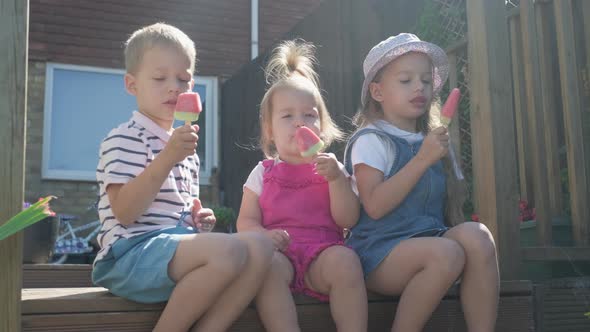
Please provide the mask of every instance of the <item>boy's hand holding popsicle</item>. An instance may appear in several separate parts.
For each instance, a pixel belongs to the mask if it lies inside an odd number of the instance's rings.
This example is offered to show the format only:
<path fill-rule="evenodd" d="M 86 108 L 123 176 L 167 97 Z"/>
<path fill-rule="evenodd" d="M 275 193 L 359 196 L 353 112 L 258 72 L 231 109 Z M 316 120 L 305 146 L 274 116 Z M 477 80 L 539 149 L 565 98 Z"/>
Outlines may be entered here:
<path fill-rule="evenodd" d="M 316 173 L 325 177 L 327 181 L 333 181 L 345 177 L 341 170 L 334 154 L 330 153 L 322 153 L 320 152 L 324 146 L 324 143 L 310 128 L 303 126 L 296 129 L 295 137 L 301 156 L 307 158 L 312 157 L 313 161 L 316 165 Z"/>
<path fill-rule="evenodd" d="M 185 121 L 185 125 L 174 129 L 172 134 L 162 153 L 170 157 L 170 160 L 176 163 L 183 160 L 187 157 L 195 154 L 196 152 L 198 137 L 197 133 L 199 129 L 198 125 L 191 126 L 191 122 L 197 120 L 202 110 L 201 102 L 198 93 L 190 92 L 182 93 L 178 96 L 174 114 L 175 119 Z"/>

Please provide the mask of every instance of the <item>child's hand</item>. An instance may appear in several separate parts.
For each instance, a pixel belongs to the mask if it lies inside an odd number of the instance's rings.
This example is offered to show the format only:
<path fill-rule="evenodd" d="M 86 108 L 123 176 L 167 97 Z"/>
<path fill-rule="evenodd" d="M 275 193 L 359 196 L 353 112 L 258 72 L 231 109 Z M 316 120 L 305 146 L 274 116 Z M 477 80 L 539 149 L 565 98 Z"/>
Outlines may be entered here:
<path fill-rule="evenodd" d="M 340 169 L 337 159 L 333 153 L 320 153 L 315 156 L 313 160 L 316 164 L 316 170 L 318 174 L 324 176 L 327 181 L 333 181 L 345 176 L 343 172 Z"/>
<path fill-rule="evenodd" d="M 275 248 L 280 251 L 281 251 L 285 250 L 288 246 L 290 242 L 290 237 L 287 231 L 279 229 L 275 229 L 271 230 L 267 230 L 265 234 L 271 239 L 273 243 Z"/>
<path fill-rule="evenodd" d="M 201 202 L 198 198 L 195 198 L 193 202 L 193 207 L 191 213 L 193 225 L 195 227 L 198 229 L 201 229 L 203 223 L 214 225 L 216 222 L 216 218 L 212 210 L 208 208 L 203 208 Z"/>
<path fill-rule="evenodd" d="M 418 152 L 416 157 L 417 157 L 425 161 L 429 166 L 437 162 L 442 158 L 448 153 L 449 142 L 449 138 L 446 127 L 438 127 L 430 132 L 424 139 L 422 146 Z"/>
<path fill-rule="evenodd" d="M 198 125 L 191 126 L 187 125 L 184 125 L 175 129 L 174 130 L 167 144 L 162 152 L 166 152 L 174 163 L 179 162 L 183 160 L 187 157 L 195 154 L 196 153 L 198 137 L 197 133 L 199 129 Z"/>

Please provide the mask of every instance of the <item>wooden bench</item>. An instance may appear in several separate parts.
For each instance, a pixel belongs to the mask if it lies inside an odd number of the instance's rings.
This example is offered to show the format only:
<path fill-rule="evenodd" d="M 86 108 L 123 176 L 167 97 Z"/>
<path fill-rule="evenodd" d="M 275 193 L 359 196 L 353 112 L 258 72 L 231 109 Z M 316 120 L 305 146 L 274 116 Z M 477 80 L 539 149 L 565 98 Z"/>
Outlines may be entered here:
<path fill-rule="evenodd" d="M 128 301 L 110 294 L 104 288 L 93 287 L 89 288 L 50 288 L 22 289 L 22 331 L 106 331 L 119 332 L 151 331 L 165 304 L 141 304 Z M 532 284 L 527 281 L 502 282 L 497 331 L 509 332 L 534 331 Z M 303 332 L 320 332 L 335 331 L 328 304 L 303 296 L 297 296 L 296 301 L 300 324 Z M 424 331 L 451 331 L 455 332 L 466 331 L 459 300 L 457 287 L 452 287 L 433 315 Z M 369 298 L 369 331 L 389 331 L 398 299 L 370 293 Z M 249 332 L 264 331 L 254 308 L 250 306 L 233 325 L 230 331 Z"/>
<path fill-rule="evenodd" d="M 92 265 L 88 264 L 65 264 L 61 265 L 51 264 L 23 264 L 23 270 L 22 275 L 23 283 L 22 288 L 59 288 L 82 287 L 93 287 L 91 279 Z"/>

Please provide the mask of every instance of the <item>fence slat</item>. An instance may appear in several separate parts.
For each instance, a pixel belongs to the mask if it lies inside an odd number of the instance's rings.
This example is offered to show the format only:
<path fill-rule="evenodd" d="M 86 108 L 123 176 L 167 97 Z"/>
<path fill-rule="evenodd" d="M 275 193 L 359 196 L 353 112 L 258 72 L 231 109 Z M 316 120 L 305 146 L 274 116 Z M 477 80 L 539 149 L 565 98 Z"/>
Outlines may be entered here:
<path fill-rule="evenodd" d="M 518 196 L 516 178 L 516 159 L 514 126 L 505 124 L 513 124 L 513 112 L 508 28 L 503 1 L 471 0 L 466 2 L 468 19 L 469 79 L 471 87 L 471 123 L 473 135 L 472 149 L 474 158 L 474 177 L 477 208 L 483 222 L 489 227 L 493 234 L 499 249 L 501 278 L 508 280 L 517 278 L 520 261 L 519 239 L 520 235 L 517 206 Z"/>
<path fill-rule="evenodd" d="M 534 203 L 533 177 L 532 166 L 531 135 L 529 125 L 527 118 L 527 110 L 526 87 L 524 77 L 523 53 L 521 24 L 519 16 L 512 16 L 509 20 L 509 24 L 511 37 L 512 71 L 514 94 L 516 131 L 518 154 L 518 159 L 520 190 L 520 198 Z"/>
<path fill-rule="evenodd" d="M 557 51 L 555 48 L 555 42 L 552 38 L 554 35 L 552 22 L 550 20 L 550 15 L 553 15 L 552 6 L 546 3 L 537 3 L 535 8 L 539 53 L 539 80 L 541 91 L 541 96 L 540 105 L 543 116 L 544 130 L 544 145 L 547 169 L 547 176 L 548 185 L 547 190 L 549 195 L 550 211 L 549 215 L 552 217 L 558 216 L 563 214 L 563 196 L 561 187 L 559 145 L 558 128 L 561 124 L 559 120 L 561 113 L 557 106 L 556 98 L 558 86 L 557 82 L 559 82 L 558 73 L 552 70 L 557 62 Z"/>
<path fill-rule="evenodd" d="M 520 2 L 522 38 L 523 46 L 525 79 L 526 85 L 527 110 L 530 127 L 531 148 L 533 157 L 534 193 L 537 225 L 536 226 L 538 244 L 548 246 L 551 244 L 552 232 L 550 209 L 550 201 L 548 192 L 549 184 L 547 180 L 548 175 L 545 165 L 546 165 L 547 157 L 544 144 L 538 144 L 545 141 L 543 133 L 545 128 L 540 104 L 541 98 L 540 73 L 539 70 L 539 54 L 533 4 L 533 0 L 523 0 Z"/>
<path fill-rule="evenodd" d="M 584 142 L 584 135 L 582 107 L 581 102 L 581 90 L 579 85 L 578 70 L 581 67 L 576 52 L 573 10 L 571 0 L 553 1 L 555 13 L 558 51 L 564 118 L 569 178 L 569 187 L 571 199 L 572 225 L 572 230 L 575 243 L 580 246 L 587 246 L 590 242 L 590 197 L 587 173 L 590 169 L 589 156 L 585 155 L 584 144 L 590 144 L 590 142 Z"/>
<path fill-rule="evenodd" d="M 0 77 L 2 81 L 0 85 L 0 146 L 3 150 L 0 154 L 0 221 L 1 225 L 12 216 L 21 210 L 24 197 L 24 176 L 25 142 L 27 69 L 28 14 L 29 2 L 21 0 L 0 0 L 0 52 Z M 18 233 L 0 242 L 0 332 L 7 332 L 20 331 L 20 298 L 21 294 L 22 234 Z"/>

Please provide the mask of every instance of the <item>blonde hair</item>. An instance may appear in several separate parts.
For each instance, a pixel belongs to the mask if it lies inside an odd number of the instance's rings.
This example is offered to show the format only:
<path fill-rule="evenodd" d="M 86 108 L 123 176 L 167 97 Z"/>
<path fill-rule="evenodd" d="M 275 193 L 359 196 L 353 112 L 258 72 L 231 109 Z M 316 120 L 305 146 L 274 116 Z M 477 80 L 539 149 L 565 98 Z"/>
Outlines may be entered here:
<path fill-rule="evenodd" d="M 266 157 L 271 158 L 277 157 L 278 153 L 276 147 L 269 136 L 272 119 L 272 97 L 275 92 L 284 89 L 291 89 L 307 93 L 314 98 L 318 110 L 320 122 L 320 136 L 327 148 L 333 141 L 341 139 L 343 135 L 341 131 L 331 118 L 319 89 L 319 78 L 313 67 L 316 63 L 314 45 L 298 39 L 285 41 L 275 48 L 265 70 L 266 83 L 270 85 L 263 98 L 260 107 L 260 117 L 259 115 L 261 133 L 260 138 L 260 146 Z"/>
<path fill-rule="evenodd" d="M 444 222 L 449 226 L 453 226 L 465 221 L 463 210 L 463 206 L 468 193 L 465 180 L 459 180 L 454 173 L 453 166 L 449 154 L 442 159 L 446 181 L 446 192 L 447 198 L 445 202 L 444 213 Z M 379 119 L 383 119 L 383 110 L 381 104 L 373 98 L 370 92 L 367 95 L 368 100 L 362 108 L 357 112 L 353 119 L 353 124 L 358 128 L 364 127 Z M 440 116 L 441 105 L 437 95 L 426 110 L 426 112 L 417 119 L 416 130 L 426 136 L 432 130 L 441 126 Z M 372 82 L 379 83 L 388 64 L 381 69 L 375 76 Z"/>
<path fill-rule="evenodd" d="M 132 74 L 136 73 L 145 53 L 152 48 L 157 45 L 161 46 L 172 47 L 184 54 L 189 59 L 191 72 L 194 73 L 196 58 L 196 51 L 194 42 L 183 32 L 179 29 L 173 26 L 163 23 L 157 23 L 152 25 L 146 26 L 135 31 L 126 42 L 124 50 L 126 71 Z"/>

